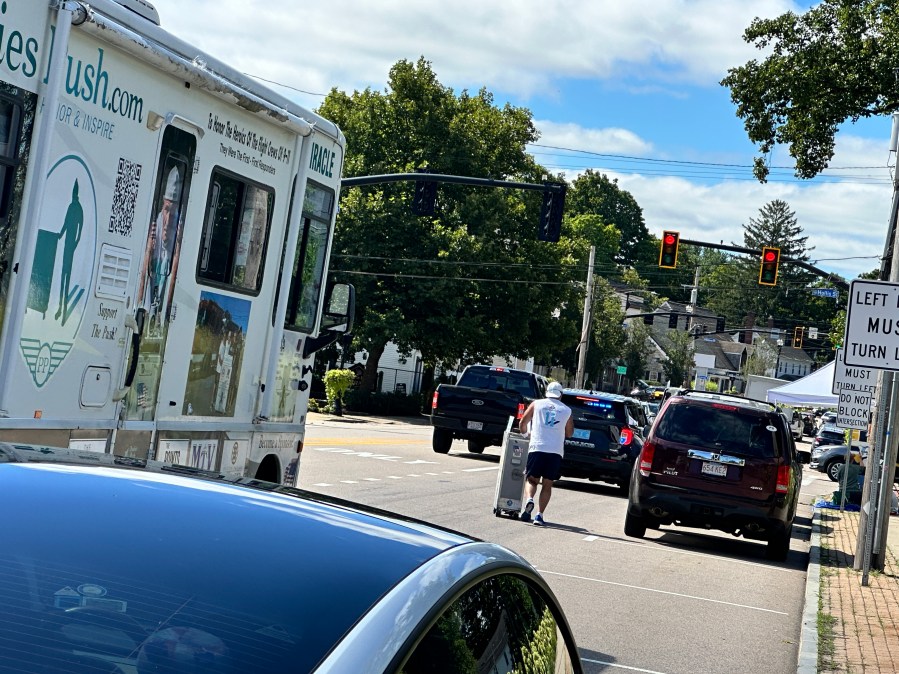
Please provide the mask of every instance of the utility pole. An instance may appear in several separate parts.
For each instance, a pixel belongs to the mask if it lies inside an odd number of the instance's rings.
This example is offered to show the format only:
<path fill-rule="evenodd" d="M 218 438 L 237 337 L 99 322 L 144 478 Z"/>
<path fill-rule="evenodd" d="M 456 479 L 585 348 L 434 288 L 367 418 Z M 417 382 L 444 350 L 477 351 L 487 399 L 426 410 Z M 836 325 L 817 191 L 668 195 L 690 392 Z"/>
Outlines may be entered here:
<path fill-rule="evenodd" d="M 595 246 L 591 246 L 590 251 L 586 284 L 587 286 L 584 307 L 582 328 L 578 350 L 579 354 L 578 359 L 578 366 L 576 376 L 576 388 L 584 388 L 585 382 L 585 377 L 586 359 L 592 323 L 593 293 L 593 275 L 595 255 Z"/>

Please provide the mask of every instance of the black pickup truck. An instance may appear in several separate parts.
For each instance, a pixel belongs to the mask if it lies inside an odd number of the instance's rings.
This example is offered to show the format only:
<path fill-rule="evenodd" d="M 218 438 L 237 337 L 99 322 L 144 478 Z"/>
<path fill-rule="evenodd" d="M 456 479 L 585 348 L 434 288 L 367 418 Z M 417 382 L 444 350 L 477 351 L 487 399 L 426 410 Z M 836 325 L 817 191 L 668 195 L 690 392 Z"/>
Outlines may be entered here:
<path fill-rule="evenodd" d="M 448 453 L 454 438 L 468 440 L 468 451 L 481 454 L 486 446 L 500 445 L 510 416 L 514 418 L 513 426 L 517 427 L 518 420 L 532 400 L 544 397 L 548 381 L 542 376 L 523 370 L 483 365 L 471 365 L 464 370 L 457 385 L 440 384 L 433 395 L 430 419 L 433 430 L 432 446 L 435 452 Z"/>

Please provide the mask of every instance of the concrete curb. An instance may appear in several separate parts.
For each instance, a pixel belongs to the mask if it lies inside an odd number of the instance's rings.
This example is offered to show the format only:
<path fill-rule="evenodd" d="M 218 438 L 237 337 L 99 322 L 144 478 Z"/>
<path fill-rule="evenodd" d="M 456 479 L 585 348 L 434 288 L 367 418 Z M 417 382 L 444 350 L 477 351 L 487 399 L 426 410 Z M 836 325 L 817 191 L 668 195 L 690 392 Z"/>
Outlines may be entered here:
<path fill-rule="evenodd" d="M 804 607 L 803 611 L 797 674 L 818 674 L 818 643 L 817 620 L 820 592 L 820 541 L 821 537 L 820 526 L 820 509 L 813 509 L 812 528 Z"/>

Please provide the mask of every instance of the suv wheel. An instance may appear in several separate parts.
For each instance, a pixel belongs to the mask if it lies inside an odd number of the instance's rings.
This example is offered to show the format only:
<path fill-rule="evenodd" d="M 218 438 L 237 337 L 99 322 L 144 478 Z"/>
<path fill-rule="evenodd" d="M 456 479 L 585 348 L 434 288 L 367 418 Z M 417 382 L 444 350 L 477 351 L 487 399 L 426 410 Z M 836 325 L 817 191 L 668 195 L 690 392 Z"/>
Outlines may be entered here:
<path fill-rule="evenodd" d="M 470 453 L 481 454 L 484 450 L 486 446 L 482 441 L 471 439 L 467 441 L 468 450 Z"/>
<path fill-rule="evenodd" d="M 643 517 L 633 515 L 628 511 L 625 518 L 624 531 L 626 536 L 638 538 L 644 538 L 647 526 Z"/>
<path fill-rule="evenodd" d="M 778 527 L 771 536 L 767 544 L 766 553 L 766 558 L 775 561 L 785 561 L 789 552 L 792 529 L 792 523 L 788 528 Z"/>
<path fill-rule="evenodd" d="M 438 453 L 444 454 L 448 453 L 451 447 L 453 439 L 451 432 L 444 429 L 435 428 L 433 432 L 432 445 L 434 451 Z"/>
<path fill-rule="evenodd" d="M 840 468 L 844 463 L 844 461 L 839 459 L 832 459 L 825 467 L 825 471 L 828 476 L 832 481 L 837 482 L 839 481 L 839 474 Z"/>

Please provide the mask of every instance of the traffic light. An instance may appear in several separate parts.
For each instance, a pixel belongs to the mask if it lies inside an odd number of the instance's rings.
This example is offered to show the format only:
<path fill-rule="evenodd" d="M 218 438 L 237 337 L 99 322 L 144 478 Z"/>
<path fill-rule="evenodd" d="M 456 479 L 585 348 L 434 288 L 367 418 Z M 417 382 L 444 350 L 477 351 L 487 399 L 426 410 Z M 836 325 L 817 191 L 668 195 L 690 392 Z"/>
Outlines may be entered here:
<path fill-rule="evenodd" d="M 792 344 L 794 348 L 802 348 L 802 344 L 804 332 L 804 326 L 796 326 L 794 329 L 793 344 Z"/>
<path fill-rule="evenodd" d="M 679 243 L 679 232 L 669 231 L 664 231 L 661 243 L 659 262 L 659 267 L 664 268 L 676 268 L 677 258 Z"/>
<path fill-rule="evenodd" d="M 673 313 L 669 315 L 669 323 L 668 327 L 671 329 L 676 329 L 678 325 L 678 315 Z"/>
<path fill-rule="evenodd" d="M 563 183 L 545 182 L 538 234 L 538 240 L 549 242 L 559 242 L 567 185 Z"/>
<path fill-rule="evenodd" d="M 652 325 L 653 324 L 654 316 L 651 314 L 646 314 L 644 315 L 643 316 L 643 320 L 644 324 L 648 325 Z"/>
<path fill-rule="evenodd" d="M 720 333 L 725 331 L 725 316 L 717 316 L 716 319 L 716 330 L 715 328 L 716 333 Z"/>
<path fill-rule="evenodd" d="M 420 216 L 426 216 L 433 215 L 435 211 L 437 188 L 437 183 L 433 181 L 423 180 L 416 180 L 412 208 L 413 214 Z M 419 170 L 417 172 L 425 173 L 428 171 Z"/>
<path fill-rule="evenodd" d="M 762 253 L 760 269 L 758 282 L 760 285 L 775 286 L 777 281 L 778 270 L 780 254 L 780 249 L 775 247 L 764 247 Z"/>

